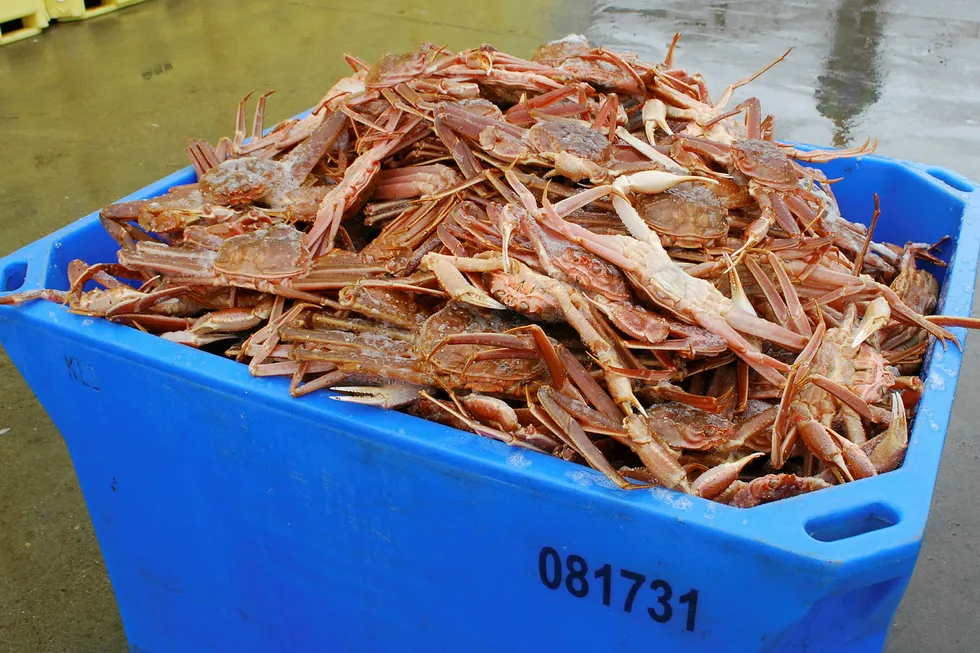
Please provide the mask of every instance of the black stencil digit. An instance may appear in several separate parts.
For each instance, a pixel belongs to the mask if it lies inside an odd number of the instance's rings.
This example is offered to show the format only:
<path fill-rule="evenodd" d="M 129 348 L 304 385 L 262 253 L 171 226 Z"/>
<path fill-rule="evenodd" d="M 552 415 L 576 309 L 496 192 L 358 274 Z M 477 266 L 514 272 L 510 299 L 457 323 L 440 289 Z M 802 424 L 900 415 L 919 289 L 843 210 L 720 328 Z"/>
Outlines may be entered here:
<path fill-rule="evenodd" d="M 654 591 L 658 592 L 657 602 L 659 606 L 662 606 L 662 611 L 658 611 L 651 607 L 647 608 L 650 617 L 658 623 L 666 623 L 672 618 L 672 607 L 669 602 L 672 595 L 672 590 L 669 584 L 663 580 L 657 579 L 651 582 L 650 586 Z"/>
<path fill-rule="evenodd" d="M 611 590 L 612 568 L 610 564 L 606 564 L 598 570 L 594 574 L 597 579 L 602 579 L 603 585 L 602 601 L 605 606 L 611 606 Z"/>
<path fill-rule="evenodd" d="M 682 595 L 679 599 L 679 603 L 684 604 L 688 604 L 687 607 L 686 630 L 690 632 L 694 631 L 697 607 L 698 593 L 697 589 L 692 589 L 686 594 Z"/>
<path fill-rule="evenodd" d="M 628 613 L 632 611 L 633 604 L 637 593 L 645 582 L 645 576 L 641 574 L 624 569 L 621 569 L 620 575 L 624 578 L 633 581 L 633 585 L 628 591 L 624 605 L 624 611 Z"/>
<path fill-rule="evenodd" d="M 561 557 L 553 547 L 543 547 L 539 555 L 539 573 L 542 583 L 549 589 L 554 590 L 559 588 L 562 582 L 562 572 Z"/>
<path fill-rule="evenodd" d="M 565 580 L 566 587 L 570 594 L 577 598 L 583 598 L 588 594 L 589 588 L 586 574 L 588 571 L 588 566 L 585 560 L 580 556 L 572 554 L 566 560 L 567 569 L 568 573 Z"/>

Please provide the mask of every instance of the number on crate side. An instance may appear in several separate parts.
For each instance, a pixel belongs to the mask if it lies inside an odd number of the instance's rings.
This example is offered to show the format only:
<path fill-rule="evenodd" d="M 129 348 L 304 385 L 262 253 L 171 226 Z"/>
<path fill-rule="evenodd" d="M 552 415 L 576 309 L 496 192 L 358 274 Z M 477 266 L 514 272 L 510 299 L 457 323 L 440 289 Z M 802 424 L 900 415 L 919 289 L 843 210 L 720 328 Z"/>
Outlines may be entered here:
<path fill-rule="evenodd" d="M 669 582 L 663 579 L 653 579 L 647 585 L 647 576 L 629 569 L 619 568 L 619 576 L 630 584 L 621 588 L 623 595 L 622 609 L 626 613 L 632 613 L 636 600 L 647 603 L 646 610 L 650 618 L 659 624 L 665 624 L 671 621 L 681 606 L 687 607 L 684 628 L 687 632 L 693 632 L 695 628 L 699 593 L 697 589 L 691 589 L 676 600 L 676 604 L 672 603 L 674 591 Z M 570 595 L 578 599 L 586 598 L 590 591 L 588 576 L 589 566 L 584 557 L 572 553 L 563 559 L 554 547 L 546 546 L 539 551 L 538 562 L 539 577 L 543 585 L 550 590 L 558 590 L 563 584 Z M 601 603 L 607 607 L 613 604 L 613 583 L 614 567 L 607 563 L 593 571 L 593 577 L 602 584 Z M 644 588 L 649 588 L 650 592 L 638 597 Z"/>
<path fill-rule="evenodd" d="M 548 547 L 544 547 L 539 556 L 539 574 L 542 582 L 548 589 L 555 590 L 560 587 L 562 580 L 562 568 L 561 558 L 555 549 Z"/>
<path fill-rule="evenodd" d="M 602 601 L 605 606 L 611 606 L 611 589 L 612 569 L 611 565 L 607 563 L 595 572 L 595 578 L 603 580 L 603 590 Z"/>
<path fill-rule="evenodd" d="M 695 589 L 691 589 L 687 594 L 683 595 L 679 598 L 679 603 L 688 603 L 686 625 L 686 630 L 694 632 L 694 621 L 697 607 L 698 591 Z"/>
<path fill-rule="evenodd" d="M 646 578 L 645 576 L 625 569 L 621 569 L 620 572 L 621 577 L 634 581 L 628 592 L 624 604 L 624 611 L 628 613 L 632 611 L 632 607 L 637 593 L 644 583 Z"/>
<path fill-rule="evenodd" d="M 566 561 L 567 567 L 569 572 L 565 582 L 567 590 L 576 598 L 583 598 L 588 595 L 589 589 L 588 581 L 585 576 L 588 570 L 587 564 L 581 556 L 575 555 L 569 555 Z"/>
<path fill-rule="evenodd" d="M 658 593 L 657 603 L 662 606 L 662 610 L 656 610 L 652 607 L 648 608 L 648 612 L 651 618 L 660 623 L 665 623 L 671 619 L 673 610 L 669 602 L 672 595 L 672 590 L 669 584 L 662 580 L 658 579 L 651 582 L 650 588 Z"/>

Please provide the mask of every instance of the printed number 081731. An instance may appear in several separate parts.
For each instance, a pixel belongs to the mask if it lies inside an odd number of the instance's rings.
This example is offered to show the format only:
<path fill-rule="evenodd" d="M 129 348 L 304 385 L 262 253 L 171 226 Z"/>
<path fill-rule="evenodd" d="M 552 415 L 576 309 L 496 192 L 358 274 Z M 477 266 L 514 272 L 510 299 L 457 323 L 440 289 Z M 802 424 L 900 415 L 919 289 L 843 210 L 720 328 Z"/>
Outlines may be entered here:
<path fill-rule="evenodd" d="M 538 562 L 540 579 L 547 589 L 558 590 L 562 585 L 574 598 L 584 598 L 590 593 L 589 566 L 583 557 L 573 554 L 569 555 L 563 561 L 561 556 L 554 548 L 547 546 L 541 549 Z M 649 616 L 658 623 L 665 624 L 675 616 L 675 606 L 671 603 L 674 593 L 672 586 L 664 579 L 651 579 L 648 585 L 646 575 L 626 569 L 619 569 L 619 577 L 629 583 L 622 605 L 623 612 L 632 613 L 638 594 L 647 587 L 655 593 L 646 609 Z M 611 607 L 613 598 L 613 567 L 608 563 L 591 573 L 592 578 L 601 581 L 602 603 Z M 698 590 L 692 589 L 676 599 L 677 606 L 686 606 L 685 630 L 693 632 L 695 627 L 698 598 Z"/>

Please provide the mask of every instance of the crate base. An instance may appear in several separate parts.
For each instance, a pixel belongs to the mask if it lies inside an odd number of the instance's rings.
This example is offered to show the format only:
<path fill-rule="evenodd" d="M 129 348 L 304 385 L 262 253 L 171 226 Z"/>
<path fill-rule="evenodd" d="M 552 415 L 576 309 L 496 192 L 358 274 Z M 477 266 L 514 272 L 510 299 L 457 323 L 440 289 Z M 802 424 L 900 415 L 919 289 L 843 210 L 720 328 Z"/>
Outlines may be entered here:
<path fill-rule="evenodd" d="M 145 0 L 87 0 L 45 0 L 47 11 L 51 19 L 61 21 L 75 21 L 96 17 Z"/>
<path fill-rule="evenodd" d="M 5 2 L 0 2 L 0 46 L 38 35 L 49 23 L 48 15 L 41 0 L 17 0 Z"/>

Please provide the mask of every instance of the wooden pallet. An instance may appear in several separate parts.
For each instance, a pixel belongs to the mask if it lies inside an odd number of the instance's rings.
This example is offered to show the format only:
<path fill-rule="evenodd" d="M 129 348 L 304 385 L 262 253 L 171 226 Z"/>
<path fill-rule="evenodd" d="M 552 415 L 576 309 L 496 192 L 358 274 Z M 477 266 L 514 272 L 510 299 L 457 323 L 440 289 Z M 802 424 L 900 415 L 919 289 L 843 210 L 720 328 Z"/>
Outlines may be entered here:
<path fill-rule="evenodd" d="M 34 36 L 40 33 L 49 23 L 48 15 L 42 0 L 0 0 L 0 46 Z"/>
<path fill-rule="evenodd" d="M 141 2 L 144 0 L 44 0 L 48 14 L 52 20 L 65 21 L 82 20 L 99 16 L 123 7 Z"/>

